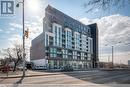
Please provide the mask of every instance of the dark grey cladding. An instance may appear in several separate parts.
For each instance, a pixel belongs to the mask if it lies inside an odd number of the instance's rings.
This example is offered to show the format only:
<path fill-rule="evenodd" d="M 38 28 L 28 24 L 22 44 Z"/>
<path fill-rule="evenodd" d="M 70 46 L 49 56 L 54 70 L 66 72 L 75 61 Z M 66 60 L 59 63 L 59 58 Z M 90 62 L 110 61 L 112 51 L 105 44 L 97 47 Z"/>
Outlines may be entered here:
<path fill-rule="evenodd" d="M 95 69 L 98 65 L 98 60 L 99 62 L 98 55 L 98 28 L 96 23 L 89 25 L 91 30 L 91 36 L 93 39 L 93 66 Z"/>
<path fill-rule="evenodd" d="M 62 25 L 63 28 L 66 27 L 70 28 L 71 30 L 76 31 L 82 34 L 84 34 L 90 36 L 90 27 L 89 26 L 82 23 L 72 18 L 58 10 L 54 8 L 49 5 L 48 6 L 45 10 L 46 11 L 45 16 L 46 17 L 48 18 L 50 22 L 54 22 L 59 24 Z"/>

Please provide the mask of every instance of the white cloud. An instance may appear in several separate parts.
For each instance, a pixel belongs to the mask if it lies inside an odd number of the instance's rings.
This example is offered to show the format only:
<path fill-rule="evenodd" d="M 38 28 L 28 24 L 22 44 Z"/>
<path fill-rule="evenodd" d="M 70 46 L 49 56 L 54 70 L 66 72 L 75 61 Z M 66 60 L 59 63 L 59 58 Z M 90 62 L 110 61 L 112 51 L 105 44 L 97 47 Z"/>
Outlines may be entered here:
<path fill-rule="evenodd" d="M 25 25 L 25 29 L 29 28 L 29 38 L 25 40 L 26 47 L 29 48 L 30 48 L 32 39 L 33 39 L 41 33 L 42 33 L 43 29 L 42 26 L 43 28 L 43 19 L 45 15 L 45 8 L 48 4 L 48 2 L 49 1 L 45 0 L 44 1 L 38 0 L 39 4 L 39 10 L 36 11 L 38 12 L 31 11 L 28 7 L 26 10 Z M 10 30 L 10 32 L 9 36 L 10 36 L 8 40 L 10 43 L 9 48 L 10 46 L 14 40 L 17 40 L 21 42 L 22 44 L 22 31 L 18 29 L 22 29 L 22 24 L 19 23 L 21 23 L 21 19 L 17 19 L 19 20 L 19 22 L 15 20 L 14 22 L 10 22 L 9 24 L 10 28 L 9 27 L 8 34 Z M 15 33 L 14 30 L 15 30 L 17 29 L 17 30 Z"/>
<path fill-rule="evenodd" d="M 43 24 L 42 26 L 43 18 L 44 17 L 37 16 L 33 18 L 32 16 L 32 19 L 29 19 L 25 21 L 25 30 L 28 29 L 29 29 L 29 38 L 26 38 L 25 40 L 26 52 L 28 53 L 27 56 L 29 59 L 29 55 L 31 43 L 32 39 L 33 39 L 41 33 L 42 33 L 43 29 Z M 10 27 L 8 31 L 5 32 L 8 34 L 10 34 L 11 33 L 11 36 L 8 40 L 9 42 L 9 47 L 13 47 L 13 44 L 17 42 L 18 44 L 22 44 L 22 32 L 20 33 L 15 34 L 17 33 L 12 33 L 11 32 L 13 31 L 17 29 L 22 29 L 22 25 L 14 22 L 13 23 L 9 23 Z M 20 30 L 19 30 L 17 31 L 22 31 Z"/>
<path fill-rule="evenodd" d="M 15 34 L 13 35 L 8 39 L 9 41 L 10 47 L 13 47 L 13 44 L 18 43 L 16 44 L 21 44 L 22 42 L 22 36 L 18 35 L 19 34 Z"/>
<path fill-rule="evenodd" d="M 110 16 L 104 17 L 100 19 L 90 19 L 84 18 L 80 19 L 80 21 L 86 24 L 96 23 L 98 24 L 99 34 L 100 45 L 109 44 L 114 45 L 118 43 L 120 41 L 122 41 L 124 43 L 129 43 L 130 41 L 130 17 L 119 15 L 114 15 Z"/>
<path fill-rule="evenodd" d="M 28 27 L 29 31 L 29 38 L 26 38 L 25 42 L 26 48 L 27 57 L 29 58 L 31 56 L 29 55 L 30 51 L 31 41 L 41 33 L 42 33 L 43 29 L 43 25 L 42 24 L 43 20 L 40 20 L 44 18 L 43 17 L 37 16 L 34 18 L 32 19 L 34 20 L 29 20 L 25 22 L 25 26 L 27 30 Z M 28 60 L 29 60 L 29 59 L 28 58 Z"/>
<path fill-rule="evenodd" d="M 101 18 L 102 19 L 91 19 L 83 18 L 79 20 L 85 24 L 89 24 L 96 23 L 98 24 L 99 34 L 99 49 L 101 52 L 100 51 L 101 55 L 106 52 L 107 53 L 111 53 L 111 48 L 110 46 L 106 47 L 105 48 L 105 44 L 114 45 L 114 52 L 117 53 L 116 56 L 119 57 L 123 57 L 123 56 L 127 58 L 129 59 L 130 59 L 130 55 L 128 56 L 127 53 L 125 52 L 130 52 L 130 45 L 125 46 L 125 43 L 130 43 L 130 17 L 126 16 L 124 16 L 117 14 L 118 15 L 113 15 Z M 120 52 L 123 52 L 123 54 L 117 54 Z M 121 41 L 123 43 L 117 43 Z M 126 54 L 127 56 L 124 56 Z M 109 55 L 105 56 L 108 57 L 108 56 Z"/>
<path fill-rule="evenodd" d="M 130 60 L 130 52 L 118 52 L 120 53 L 115 53 L 114 56 L 113 60 L 114 58 L 114 63 L 117 63 L 128 64 L 128 60 Z M 112 57 L 111 54 L 101 54 L 99 58 L 101 60 L 99 61 L 107 62 L 111 62 L 112 61 Z"/>
<path fill-rule="evenodd" d="M 29 20 L 25 21 L 25 30 L 28 29 L 29 29 L 29 37 L 30 38 L 26 39 L 26 43 L 29 48 L 31 45 L 31 43 L 32 39 L 33 39 L 41 33 L 42 33 L 43 30 L 42 25 L 42 19 L 41 21 L 42 17 L 36 16 L 36 20 Z M 15 40 L 22 41 L 19 39 L 23 39 L 20 37 L 23 37 L 19 35 L 14 33 L 14 34 L 11 35 L 13 36 L 8 39 L 12 44 L 13 41 L 17 41 Z M 10 23 L 8 24 L 12 27 L 8 30 L 14 31 L 12 30 L 15 30 L 15 28 L 19 28 L 22 29 L 22 25 L 14 22 L 15 23 Z M 7 31 L 5 32 L 9 34 L 10 32 L 11 31 Z"/>
<path fill-rule="evenodd" d="M 9 30 L 4 32 L 7 34 L 10 34 L 10 31 Z"/>
<path fill-rule="evenodd" d="M 14 28 L 10 28 L 11 31 L 14 31 L 16 29 Z"/>
<path fill-rule="evenodd" d="M 29 37 L 30 41 L 40 34 L 40 32 L 41 34 L 43 30 L 42 25 L 43 27 L 42 22 L 43 21 L 39 21 L 41 18 L 38 19 L 34 21 L 36 22 L 32 22 L 28 21 L 27 24 L 24 25 L 29 29 Z"/>
<path fill-rule="evenodd" d="M 22 29 L 22 25 L 17 23 L 9 23 L 10 26 L 17 28 Z"/>

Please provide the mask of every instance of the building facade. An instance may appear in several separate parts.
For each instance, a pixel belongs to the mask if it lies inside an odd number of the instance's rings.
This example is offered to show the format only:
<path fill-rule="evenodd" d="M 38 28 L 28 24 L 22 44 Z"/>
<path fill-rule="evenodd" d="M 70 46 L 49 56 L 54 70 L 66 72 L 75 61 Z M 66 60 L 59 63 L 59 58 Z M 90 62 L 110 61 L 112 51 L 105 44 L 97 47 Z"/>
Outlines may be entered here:
<path fill-rule="evenodd" d="M 30 49 L 30 60 L 33 62 L 39 60 L 42 62 L 43 58 L 44 60 L 44 64 L 42 64 L 46 66 L 50 69 L 59 69 L 62 67 L 69 65 L 73 67 L 75 69 L 82 69 L 95 68 L 97 67 L 98 57 L 98 32 L 97 25 L 95 24 L 89 25 L 85 25 L 78 21 L 70 17 L 56 9 L 50 6 L 48 6 L 45 10 L 45 16 L 43 20 L 43 32 L 37 37 L 33 40 L 32 41 L 32 45 Z"/>

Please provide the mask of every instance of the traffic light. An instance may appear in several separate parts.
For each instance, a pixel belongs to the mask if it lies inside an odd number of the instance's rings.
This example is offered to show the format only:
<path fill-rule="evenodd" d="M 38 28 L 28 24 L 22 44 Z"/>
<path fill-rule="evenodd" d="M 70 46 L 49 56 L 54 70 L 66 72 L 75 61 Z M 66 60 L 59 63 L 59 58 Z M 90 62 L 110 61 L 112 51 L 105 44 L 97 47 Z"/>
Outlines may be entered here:
<path fill-rule="evenodd" d="M 29 30 L 27 30 L 29 29 L 25 30 L 25 37 L 28 38 L 28 36 Z"/>

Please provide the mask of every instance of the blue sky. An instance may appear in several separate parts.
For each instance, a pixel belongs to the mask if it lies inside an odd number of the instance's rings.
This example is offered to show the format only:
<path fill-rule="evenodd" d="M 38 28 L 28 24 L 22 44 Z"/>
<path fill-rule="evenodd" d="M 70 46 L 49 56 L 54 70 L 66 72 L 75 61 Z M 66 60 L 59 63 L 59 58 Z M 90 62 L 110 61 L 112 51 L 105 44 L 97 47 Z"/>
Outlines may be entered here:
<path fill-rule="evenodd" d="M 101 17 L 115 14 L 119 14 L 127 16 L 130 16 L 130 11 L 127 9 L 130 8 L 130 4 L 128 3 L 127 2 L 128 0 L 124 0 L 126 1 L 125 7 L 124 5 L 124 7 L 119 10 L 120 9 L 116 9 L 116 7 L 112 7 L 111 12 L 111 13 L 104 11 L 106 12 L 102 11 L 104 10 L 98 9 L 98 12 L 96 8 L 94 11 L 95 12 L 85 13 L 85 12 L 87 8 L 85 9 L 83 6 L 85 2 L 88 2 L 88 0 L 48 0 L 48 3 L 53 6 L 67 14 L 75 18 L 81 18 L 86 17 L 92 19 L 98 18 Z"/>
<path fill-rule="evenodd" d="M 89 1 L 87 0 L 25 0 L 25 26 L 26 30 L 28 27 L 30 32 L 29 34 L 29 38 L 27 39 L 26 40 L 26 44 L 29 48 L 31 40 L 37 36 L 42 32 L 42 20 L 44 16 L 44 11 L 45 7 L 49 4 L 57 9 L 74 18 L 86 24 L 92 23 L 95 22 L 99 23 L 100 30 L 101 35 L 98 35 L 101 37 L 100 42 L 102 42 L 100 45 L 101 52 L 103 56 L 105 55 L 110 55 L 110 51 L 111 52 L 109 47 L 105 47 L 101 45 L 103 45 L 103 43 L 113 44 L 114 37 L 111 38 L 107 35 L 106 31 L 110 32 L 111 35 L 114 36 L 115 34 L 121 36 L 120 33 L 122 34 L 120 31 L 119 33 L 115 32 L 113 30 L 119 31 L 118 30 L 118 28 L 122 28 L 126 29 L 126 30 L 121 32 L 125 32 L 129 29 L 128 28 L 126 24 L 130 21 L 130 13 L 129 9 L 130 7 L 130 3 L 126 3 L 124 7 L 119 10 L 114 8 L 116 8 L 117 7 L 112 7 L 111 12 L 104 11 L 101 9 L 94 9 L 94 11 L 89 13 L 85 13 L 86 9 L 83 6 L 84 2 Z M 12 42 L 15 40 L 19 40 L 19 42 L 21 42 L 22 34 L 22 24 L 21 26 L 22 21 L 21 16 L 22 18 L 21 5 L 19 8 L 15 8 L 15 15 L 12 17 L 0 17 L 0 49 L 10 47 L 12 46 Z M 127 57 L 129 57 L 130 55 L 129 56 L 130 49 L 128 49 L 128 47 L 130 48 L 130 46 L 121 46 L 116 48 L 116 52 L 119 54 L 124 53 L 125 57 L 127 52 Z M 124 37 L 125 38 L 118 38 L 114 40 L 122 39 L 126 41 L 123 42 L 129 43 L 129 39 Z M 122 23 L 122 20 L 124 23 L 124 26 L 117 27 Z M 16 3 L 19 1 L 23 1 L 21 0 L 15 0 L 15 4 Z M 109 38 L 108 40 L 106 43 L 106 38 Z M 35 1 L 35 3 L 33 3 L 31 2 Z M 111 31 L 109 29 L 110 27 Z M 126 34 L 124 36 L 128 34 L 124 33 Z M 101 59 L 104 59 L 104 56 L 103 58 Z M 126 1 L 128 0 L 124 0 Z M 29 4 L 30 3 L 32 4 Z M 105 57 L 106 58 L 106 56 Z"/>

